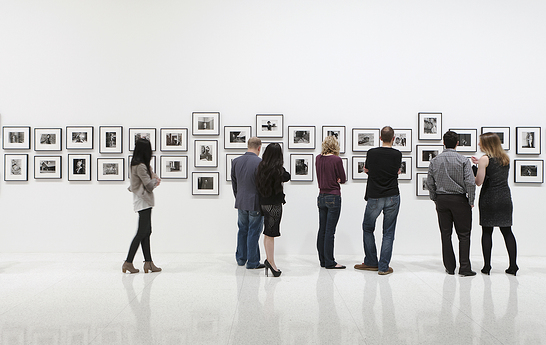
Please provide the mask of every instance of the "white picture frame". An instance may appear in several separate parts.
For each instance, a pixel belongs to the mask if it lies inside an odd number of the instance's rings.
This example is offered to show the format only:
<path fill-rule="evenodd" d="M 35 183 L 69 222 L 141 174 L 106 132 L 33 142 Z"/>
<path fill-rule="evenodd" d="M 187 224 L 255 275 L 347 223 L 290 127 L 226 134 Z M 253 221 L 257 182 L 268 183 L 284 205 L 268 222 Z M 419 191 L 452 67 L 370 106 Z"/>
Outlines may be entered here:
<path fill-rule="evenodd" d="M 4 181 L 28 181 L 28 154 L 4 154 Z"/>
<path fill-rule="evenodd" d="M 160 158 L 160 179 L 188 179 L 188 156 L 181 156 L 162 155 Z"/>
<path fill-rule="evenodd" d="M 62 128 L 34 128 L 34 151 L 62 151 Z"/>
<path fill-rule="evenodd" d="M 192 135 L 197 136 L 220 136 L 220 112 L 192 112 Z"/>
<path fill-rule="evenodd" d="M 104 158 L 100 157 L 102 158 L 97 158 L 97 181 L 125 181 L 125 158 Z"/>
<path fill-rule="evenodd" d="M 188 151 L 188 128 L 160 128 L 160 150 L 164 152 L 184 152 Z"/>
<path fill-rule="evenodd" d="M 443 145 L 416 145 L 416 151 L 417 159 L 416 168 L 428 168 L 430 161 L 443 151 Z"/>
<path fill-rule="evenodd" d="M 355 180 L 367 180 L 368 178 L 368 174 L 364 171 L 366 159 L 366 156 L 352 156 L 352 179 Z"/>
<path fill-rule="evenodd" d="M 401 164 L 400 173 L 398 176 L 398 180 L 411 180 L 412 178 L 412 157 L 407 156 L 403 156 L 402 159 Z"/>
<path fill-rule="evenodd" d="M 247 149 L 247 146 L 249 138 L 252 137 L 252 126 L 224 126 L 224 149 L 236 149 L 243 150 Z"/>
<path fill-rule="evenodd" d="M 502 146 L 505 151 L 509 151 L 510 149 L 510 127 L 481 127 L 481 134 L 487 133 L 489 132 L 494 133 L 498 135 Z"/>
<path fill-rule="evenodd" d="M 341 154 L 345 153 L 346 149 L 346 127 L 344 126 L 337 126 L 331 125 L 333 126 L 322 126 L 322 139 L 321 143 L 323 142 L 326 137 L 331 135 L 335 136 L 338 140 L 338 141 L 340 148 L 340 152 Z"/>
<path fill-rule="evenodd" d="M 291 182 L 312 182 L 314 178 L 314 154 L 290 154 L 290 166 Z"/>
<path fill-rule="evenodd" d="M 94 147 L 94 126 L 66 126 L 66 150 L 92 150 Z"/>
<path fill-rule="evenodd" d="M 380 130 L 377 128 L 353 128 L 352 133 L 352 152 L 366 152 L 370 149 L 379 146 L 380 140 Z"/>
<path fill-rule="evenodd" d="M 194 167 L 218 167 L 218 140 L 194 140 Z"/>
<path fill-rule="evenodd" d="M 315 138 L 316 126 L 288 126 L 288 149 L 315 149 Z"/>
<path fill-rule="evenodd" d="M 514 183 L 544 183 L 544 160 L 532 160 L 514 159 Z"/>
<path fill-rule="evenodd" d="M 68 161 L 67 165 L 68 175 L 68 181 L 91 181 L 91 154 L 68 154 Z"/>
<path fill-rule="evenodd" d="M 99 126 L 99 153 L 104 154 L 119 154 L 123 153 L 123 126 Z"/>
<path fill-rule="evenodd" d="M 418 112 L 418 140 L 442 140 L 442 112 Z"/>
<path fill-rule="evenodd" d="M 34 156 L 34 179 L 62 179 L 62 156 Z"/>
<path fill-rule="evenodd" d="M 3 135 L 2 146 L 4 150 L 30 150 L 31 132 L 31 127 L 27 126 L 3 126 Z"/>
<path fill-rule="evenodd" d="M 145 139 L 149 140 L 151 145 L 152 151 L 156 151 L 156 134 L 157 128 L 129 128 L 129 150 L 130 152 L 134 151 L 135 144 L 138 139 Z"/>
<path fill-rule="evenodd" d="M 258 138 L 283 138 L 283 114 L 256 114 L 256 129 Z"/>
<path fill-rule="evenodd" d="M 525 155 L 541 155 L 541 127 L 516 127 L 516 154 Z"/>
<path fill-rule="evenodd" d="M 402 152 L 412 152 L 413 143 L 412 136 L 412 129 L 403 128 L 393 128 L 394 132 L 394 136 L 393 147 L 394 148 Z"/>
<path fill-rule="evenodd" d="M 210 195 L 219 196 L 219 172 L 192 172 L 192 195 Z"/>

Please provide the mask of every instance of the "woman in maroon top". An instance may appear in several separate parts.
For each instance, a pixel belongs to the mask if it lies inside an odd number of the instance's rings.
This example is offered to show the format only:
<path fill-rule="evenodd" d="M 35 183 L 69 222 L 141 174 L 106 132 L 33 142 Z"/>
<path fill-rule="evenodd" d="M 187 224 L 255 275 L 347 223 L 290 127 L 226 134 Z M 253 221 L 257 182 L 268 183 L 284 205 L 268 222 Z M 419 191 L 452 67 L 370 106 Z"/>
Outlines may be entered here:
<path fill-rule="evenodd" d="M 334 258 L 334 241 L 336 226 L 340 215 L 341 207 L 341 197 L 340 184 L 346 183 L 346 177 L 341 158 L 339 156 L 340 147 L 337 139 L 333 136 L 328 136 L 323 141 L 321 154 L 316 157 L 316 171 L 319 190 L 319 195 L 317 199 L 317 204 L 319 211 L 319 227 L 317 239 L 317 248 L 321 267 L 325 267 L 328 269 L 344 269 L 346 267 L 337 263 Z"/>

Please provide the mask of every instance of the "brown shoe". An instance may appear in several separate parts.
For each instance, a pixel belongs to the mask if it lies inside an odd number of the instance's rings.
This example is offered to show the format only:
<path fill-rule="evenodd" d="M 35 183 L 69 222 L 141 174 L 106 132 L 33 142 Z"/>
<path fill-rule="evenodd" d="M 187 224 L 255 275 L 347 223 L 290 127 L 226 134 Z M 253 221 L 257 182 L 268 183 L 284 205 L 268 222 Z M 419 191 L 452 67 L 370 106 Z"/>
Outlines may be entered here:
<path fill-rule="evenodd" d="M 386 272 L 382 271 L 378 271 L 378 274 L 381 275 L 387 275 L 393 273 L 393 270 L 390 266 Z"/>
<path fill-rule="evenodd" d="M 125 273 L 128 271 L 131 273 L 138 273 L 139 271 L 138 269 L 134 268 L 133 263 L 128 263 L 130 262 L 125 261 L 122 266 L 122 272 Z"/>
<path fill-rule="evenodd" d="M 162 271 L 162 269 L 158 267 L 156 267 L 152 261 L 145 261 L 144 264 L 143 269 L 145 273 L 148 273 L 149 271 L 154 272 L 158 272 Z"/>
<path fill-rule="evenodd" d="M 358 264 L 354 265 L 354 268 L 360 270 L 377 271 L 378 271 L 378 267 L 376 266 L 369 266 L 363 263 L 362 264 Z"/>

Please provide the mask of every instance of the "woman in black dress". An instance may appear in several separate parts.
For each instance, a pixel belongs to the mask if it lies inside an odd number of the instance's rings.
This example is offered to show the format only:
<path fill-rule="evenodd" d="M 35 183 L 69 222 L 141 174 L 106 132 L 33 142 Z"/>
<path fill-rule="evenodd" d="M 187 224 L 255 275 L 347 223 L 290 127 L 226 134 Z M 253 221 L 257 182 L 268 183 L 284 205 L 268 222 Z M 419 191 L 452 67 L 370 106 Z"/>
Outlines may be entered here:
<path fill-rule="evenodd" d="M 280 223 L 282 215 L 282 205 L 286 203 L 283 191 L 283 182 L 290 181 L 290 174 L 283 168 L 283 155 L 281 146 L 275 142 L 267 146 L 263 154 L 262 161 L 258 164 L 256 179 L 256 186 L 260 196 L 260 200 L 261 210 L 264 217 L 264 245 L 267 258 L 264 263 L 267 276 L 269 268 L 275 277 L 280 276 L 281 272 L 276 266 L 274 258 L 274 238 L 280 236 Z"/>
<path fill-rule="evenodd" d="M 502 147 L 499 137 L 494 133 L 487 133 L 481 134 L 479 144 L 480 148 L 485 154 L 480 158 L 472 157 L 472 162 L 478 165 L 475 179 L 476 185 L 482 186 L 479 198 L 480 224 L 482 227 L 482 249 L 484 260 L 484 266 L 481 273 L 489 275 L 491 268 L 491 260 L 492 238 L 493 227 L 499 227 L 504 238 L 509 257 L 509 267 L 504 271 L 509 274 L 516 275 L 518 268 L 516 263 L 517 253 L 516 241 L 511 229 L 512 223 L 512 214 L 513 208 L 510 189 L 508 185 L 509 166 L 510 161 L 508 156 Z"/>

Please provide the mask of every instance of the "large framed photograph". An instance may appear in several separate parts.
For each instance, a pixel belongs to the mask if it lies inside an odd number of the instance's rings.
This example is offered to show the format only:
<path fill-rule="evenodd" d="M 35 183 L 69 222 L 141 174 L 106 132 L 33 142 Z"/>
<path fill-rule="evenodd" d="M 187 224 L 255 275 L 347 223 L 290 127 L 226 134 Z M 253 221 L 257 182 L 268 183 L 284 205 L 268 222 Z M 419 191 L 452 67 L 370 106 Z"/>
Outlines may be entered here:
<path fill-rule="evenodd" d="M 288 126 L 288 135 L 289 133 L 288 142 L 288 149 L 315 149 L 315 134 L 316 130 L 315 126 Z"/>
<path fill-rule="evenodd" d="M 516 154 L 522 154 L 537 155 L 541 154 L 541 127 L 516 127 Z"/>
<path fill-rule="evenodd" d="M 290 165 L 291 181 L 296 182 L 313 182 L 313 169 L 314 165 L 313 158 L 314 158 L 313 154 L 290 154 Z"/>
<path fill-rule="evenodd" d="M 283 114 L 256 114 L 256 123 L 257 137 L 262 138 L 272 138 L 270 137 L 279 138 L 283 137 Z"/>
<path fill-rule="evenodd" d="M 401 165 L 400 170 L 400 174 L 398 175 L 398 179 L 401 180 L 411 180 L 412 178 L 412 157 L 402 157 Z"/>
<path fill-rule="evenodd" d="M 99 126 L 99 153 L 103 154 L 108 153 L 114 153 L 119 154 L 123 153 L 123 126 Z"/>
<path fill-rule="evenodd" d="M 68 154 L 68 181 L 91 181 L 91 154 Z"/>
<path fill-rule="evenodd" d="M 499 136 L 503 149 L 507 151 L 510 150 L 510 127 L 481 127 L 481 134 L 487 133 L 490 132 L 497 134 Z"/>
<path fill-rule="evenodd" d="M 394 133 L 395 139 L 394 137 L 393 147 L 397 149 L 402 152 L 411 152 L 412 150 L 412 129 L 404 129 L 396 128 L 394 129 Z"/>
<path fill-rule="evenodd" d="M 97 181 L 124 181 L 125 177 L 124 171 L 125 165 L 125 158 L 97 158 Z"/>
<path fill-rule="evenodd" d="M 218 140 L 195 140 L 194 145 L 194 167 L 218 167 Z"/>
<path fill-rule="evenodd" d="M 62 151 L 62 128 L 34 128 L 34 151 Z"/>
<path fill-rule="evenodd" d="M 127 175 L 128 179 L 131 179 L 131 163 L 133 156 L 134 155 L 130 155 L 128 156 L 127 165 Z M 150 162 L 150 166 L 152 170 L 152 173 L 156 173 L 156 156 L 152 156 Z"/>
<path fill-rule="evenodd" d="M 156 128 L 129 128 L 129 151 L 134 151 L 135 144 L 138 139 L 144 139 L 149 140 L 151 144 L 152 152 L 156 150 Z"/>
<path fill-rule="evenodd" d="M 456 151 L 461 152 L 477 152 L 477 129 L 460 129 L 454 128 L 456 129 L 448 129 L 458 134 L 458 139 L 459 143 L 456 148 Z"/>
<path fill-rule="evenodd" d="M 377 128 L 353 128 L 352 133 L 352 150 L 355 152 L 365 152 L 372 148 L 379 146 L 380 140 L 379 135 L 380 137 L 380 130 Z"/>
<path fill-rule="evenodd" d="M 34 179 L 62 179 L 62 156 L 34 156 Z"/>
<path fill-rule="evenodd" d="M 212 136 L 216 136 L 220 135 L 220 112 L 192 112 L 192 133 L 194 136 L 207 135 Z"/>
<path fill-rule="evenodd" d="M 160 156 L 160 179 L 188 179 L 188 156 L 165 156 Z"/>
<path fill-rule="evenodd" d="M 420 112 L 418 115 L 418 140 L 442 140 L 442 113 L 424 112 Z"/>
<path fill-rule="evenodd" d="M 365 172 L 365 168 L 366 156 L 353 156 L 352 159 L 352 179 L 355 180 L 367 180 L 368 176 Z"/>
<path fill-rule="evenodd" d="M 28 154 L 4 154 L 4 181 L 28 181 Z"/>
<path fill-rule="evenodd" d="M 30 149 L 30 131 L 31 127 L 19 126 L 3 126 L 3 149 L 7 150 L 10 149 L 22 149 L 20 150 Z"/>
<path fill-rule="evenodd" d="M 66 126 L 66 149 L 93 149 L 94 135 L 94 126 Z"/>
<path fill-rule="evenodd" d="M 226 181 L 231 181 L 231 172 L 232 162 L 234 159 L 239 157 L 243 155 L 244 154 L 226 154 Z"/>
<path fill-rule="evenodd" d="M 429 192 L 426 181 L 427 181 L 428 173 L 417 173 L 416 176 L 416 196 L 429 196 Z"/>
<path fill-rule="evenodd" d="M 323 126 L 322 129 L 322 139 L 321 143 L 327 136 L 335 136 L 338 141 L 340 148 L 340 153 L 345 153 L 346 139 L 346 127 L 344 126 Z"/>
<path fill-rule="evenodd" d="M 544 183 L 544 160 L 520 160 L 516 159 L 514 162 L 514 183 Z"/>
<path fill-rule="evenodd" d="M 443 145 L 416 145 L 417 157 L 417 165 L 416 163 L 417 168 L 428 168 L 430 161 L 438 155 L 443 151 Z"/>
<path fill-rule="evenodd" d="M 252 136 L 252 131 L 251 126 L 224 126 L 224 149 L 246 149 L 249 138 Z"/>
<path fill-rule="evenodd" d="M 160 151 L 179 151 L 183 152 L 188 151 L 188 128 L 160 128 Z"/>
<path fill-rule="evenodd" d="M 192 172 L 192 195 L 219 195 L 219 172 Z"/>

